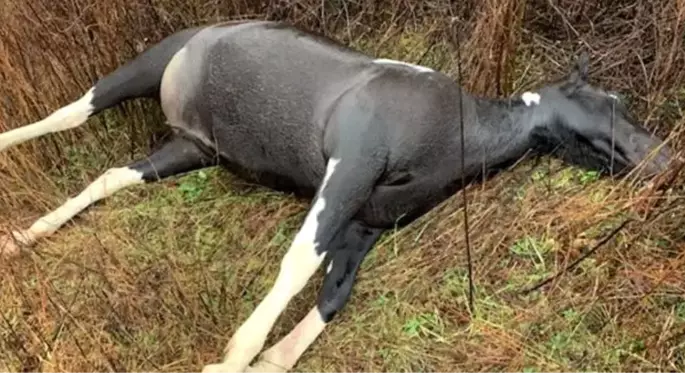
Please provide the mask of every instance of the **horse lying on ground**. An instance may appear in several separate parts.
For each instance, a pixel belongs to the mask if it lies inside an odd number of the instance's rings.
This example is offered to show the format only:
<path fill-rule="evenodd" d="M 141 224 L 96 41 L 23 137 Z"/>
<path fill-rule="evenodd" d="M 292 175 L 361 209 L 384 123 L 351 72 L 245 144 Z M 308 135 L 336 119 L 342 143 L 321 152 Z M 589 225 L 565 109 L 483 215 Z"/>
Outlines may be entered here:
<path fill-rule="evenodd" d="M 205 366 L 204 371 L 281 371 L 290 370 L 349 298 L 360 264 L 384 231 L 410 223 L 458 191 L 463 181 L 469 182 L 512 165 L 526 153 L 553 154 L 575 165 L 617 174 L 639 168 L 645 178 L 663 170 L 669 160 L 671 151 L 634 120 L 617 97 L 588 83 L 588 57 L 583 53 L 566 78 L 510 99 L 477 98 L 465 92 L 450 77 L 428 68 L 386 59 L 376 59 L 329 40 L 282 23 L 265 21 L 238 21 L 187 29 L 169 36 L 95 84 L 86 94 L 41 121 L 0 134 L 0 150 L 39 136 L 81 126 L 89 117 L 126 100 L 142 97 L 158 98 L 174 137 L 146 159 L 105 172 L 79 194 L 28 227 L 3 238 L 6 253 L 17 252 L 53 232 L 90 205 L 130 185 L 154 181 L 211 166 L 222 166 L 242 177 L 275 189 L 311 198 L 312 205 L 284 258 L 272 289 L 230 339 L 222 363 Z M 291 333 L 263 353 L 256 365 L 249 365 L 263 348 L 269 332 L 286 306 L 322 264 L 326 273 L 317 303 Z M 463 118 L 464 150 L 461 146 L 460 114 Z"/>

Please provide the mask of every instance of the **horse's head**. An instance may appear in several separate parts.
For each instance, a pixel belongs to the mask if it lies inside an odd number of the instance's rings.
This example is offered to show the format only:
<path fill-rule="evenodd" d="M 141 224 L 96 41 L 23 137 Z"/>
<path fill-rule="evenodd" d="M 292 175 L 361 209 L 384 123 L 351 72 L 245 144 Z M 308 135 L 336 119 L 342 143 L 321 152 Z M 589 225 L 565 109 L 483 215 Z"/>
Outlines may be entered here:
<path fill-rule="evenodd" d="M 664 170 L 671 156 L 671 151 L 662 140 L 649 132 L 635 120 L 617 95 L 609 92 L 588 82 L 588 57 L 584 52 L 578 59 L 575 66 L 567 77 L 561 81 L 544 87 L 539 91 L 540 105 L 549 113 L 550 117 L 546 124 L 537 128 L 534 134 L 538 143 L 544 144 L 545 148 L 570 163 L 602 171 L 613 171 L 616 175 L 629 171 L 642 164 L 640 176 L 648 177 Z"/>

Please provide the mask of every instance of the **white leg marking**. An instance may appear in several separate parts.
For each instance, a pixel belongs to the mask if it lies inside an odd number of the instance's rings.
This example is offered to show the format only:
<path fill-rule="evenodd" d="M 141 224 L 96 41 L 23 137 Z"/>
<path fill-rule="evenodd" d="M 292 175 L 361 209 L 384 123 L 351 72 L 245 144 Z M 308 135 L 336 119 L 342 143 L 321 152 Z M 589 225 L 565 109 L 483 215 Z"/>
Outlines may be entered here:
<path fill-rule="evenodd" d="M 388 59 L 380 58 L 382 59 L 375 59 L 373 62 L 377 64 L 382 64 L 401 65 L 413 68 L 420 72 L 434 72 L 434 70 L 430 68 L 418 65 L 396 60 Z"/>
<path fill-rule="evenodd" d="M 323 331 L 326 326 L 317 307 L 314 307 L 298 324 L 290 333 L 273 346 L 264 352 L 257 363 L 253 366 L 247 369 L 248 372 L 284 372 L 293 368 L 302 355 Z"/>
<path fill-rule="evenodd" d="M 92 113 L 94 109 L 92 103 L 94 87 L 92 88 L 78 100 L 68 105 L 57 110 L 43 120 L 21 127 L 0 134 L 0 151 L 12 146 L 46 134 L 70 129 L 78 126 L 84 123 Z"/>
<path fill-rule="evenodd" d="M 526 106 L 530 106 L 534 104 L 538 105 L 540 103 L 541 97 L 538 93 L 530 92 L 524 92 L 521 97 L 524 102 Z"/>
<path fill-rule="evenodd" d="M 247 368 L 249 363 L 261 350 L 276 320 L 287 306 L 290 300 L 301 291 L 324 259 L 325 253 L 317 255 L 316 233 L 318 228 L 318 215 L 325 209 L 326 203 L 324 196 L 319 195 L 281 263 L 279 273 L 273 287 L 245 322 L 237 330 L 226 347 L 226 355 L 222 363 L 205 366 L 202 372 L 242 372 Z M 336 159 L 329 159 L 326 174 L 319 189 L 324 190 L 340 160 Z"/>
<path fill-rule="evenodd" d="M 55 231 L 77 214 L 93 203 L 97 201 L 110 196 L 117 191 L 129 186 L 143 182 L 142 173 L 125 167 L 123 168 L 114 168 L 107 171 L 92 183 L 77 196 L 66 201 L 63 205 L 46 215 L 37 220 L 29 229 L 22 232 L 13 232 L 14 237 L 20 242 L 26 245 L 34 243 L 36 239 L 49 235 Z"/>

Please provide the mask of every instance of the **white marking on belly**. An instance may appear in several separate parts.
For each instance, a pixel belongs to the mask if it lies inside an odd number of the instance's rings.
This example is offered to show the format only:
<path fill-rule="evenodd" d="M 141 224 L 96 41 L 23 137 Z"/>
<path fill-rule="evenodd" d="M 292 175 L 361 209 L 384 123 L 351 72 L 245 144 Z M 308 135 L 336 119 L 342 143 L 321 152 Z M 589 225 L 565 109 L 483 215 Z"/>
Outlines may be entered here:
<path fill-rule="evenodd" d="M 46 134 L 62 131 L 77 127 L 86 122 L 89 117 L 93 112 L 94 108 L 92 104 L 94 88 L 93 87 L 78 100 L 57 110 L 45 118 L 37 122 L 5 132 L 0 135 L 0 151 L 12 146 Z"/>
<path fill-rule="evenodd" d="M 320 192 L 281 263 L 279 273 L 273 287 L 245 322 L 239 328 L 229 342 L 226 349 L 228 351 L 223 363 L 204 367 L 208 371 L 219 369 L 230 371 L 243 371 L 262 348 L 270 331 L 279 315 L 283 312 L 290 300 L 303 289 L 308 281 L 322 262 L 326 253 L 317 254 L 316 250 L 319 244 L 316 240 L 316 234 L 319 227 L 318 216 L 326 208 L 325 190 L 340 160 L 336 159 L 329 159 L 327 166 L 326 173 L 319 188 Z"/>
<path fill-rule="evenodd" d="M 196 105 L 192 105 L 200 89 L 198 85 L 201 83 L 203 71 L 201 67 L 204 62 L 202 56 L 195 52 L 196 48 L 183 47 L 174 55 L 165 68 L 160 87 L 160 100 L 163 112 L 167 120 L 167 125 L 183 134 L 201 142 L 204 146 L 216 149 L 217 145 L 203 129 L 199 122 L 199 116 Z"/>
<path fill-rule="evenodd" d="M 280 371 L 286 371 L 292 369 L 305 351 L 316 339 L 322 333 L 326 326 L 317 308 L 318 307 L 314 307 L 293 329 L 289 334 L 263 353 L 260 359 L 254 366 L 249 369 L 250 372 L 274 372 L 276 368 L 280 368 Z"/>
<path fill-rule="evenodd" d="M 97 201 L 110 196 L 120 190 L 131 185 L 143 183 L 143 174 L 138 171 L 126 167 L 122 168 L 114 168 L 109 170 L 103 174 L 75 197 L 68 200 L 62 205 L 48 214 L 40 218 L 27 230 L 23 232 L 13 232 L 16 239 L 24 244 L 29 245 L 33 243 L 37 239 L 51 234 L 80 212 Z"/>
<path fill-rule="evenodd" d="M 172 126 L 177 125 L 182 122 L 182 114 L 183 110 L 181 96 L 183 95 L 184 89 L 188 89 L 187 83 L 184 79 L 184 74 L 180 74 L 187 51 L 185 47 L 179 50 L 172 58 L 167 65 L 164 71 L 160 85 L 160 99 L 163 111 L 168 121 Z"/>
<path fill-rule="evenodd" d="M 521 97 L 524 102 L 526 106 L 530 106 L 534 104 L 538 105 L 540 103 L 541 97 L 538 93 L 532 92 L 524 92 L 521 96 Z"/>
<path fill-rule="evenodd" d="M 378 64 L 401 65 L 413 68 L 418 71 L 421 72 L 432 72 L 436 71 L 430 68 L 418 65 L 396 60 L 388 59 L 380 58 L 382 59 L 376 59 L 372 62 Z"/>

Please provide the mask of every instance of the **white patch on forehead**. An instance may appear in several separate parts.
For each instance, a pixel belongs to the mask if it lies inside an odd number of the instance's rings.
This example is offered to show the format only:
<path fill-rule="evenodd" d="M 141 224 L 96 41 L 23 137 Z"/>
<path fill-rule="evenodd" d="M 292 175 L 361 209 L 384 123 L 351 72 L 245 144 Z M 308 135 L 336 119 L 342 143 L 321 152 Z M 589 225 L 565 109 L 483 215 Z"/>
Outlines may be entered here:
<path fill-rule="evenodd" d="M 434 72 L 434 70 L 430 68 L 418 65 L 396 60 L 388 59 L 376 59 L 372 62 L 378 64 L 400 65 L 410 67 L 420 72 Z"/>
<path fill-rule="evenodd" d="M 524 102 L 526 106 L 530 106 L 534 104 L 538 105 L 540 103 L 541 97 L 538 93 L 532 92 L 526 91 L 528 92 L 524 92 L 521 96 L 521 98 Z"/>
<path fill-rule="evenodd" d="M 613 99 L 618 101 L 618 99 L 619 99 L 617 95 L 613 94 L 609 93 L 611 94 L 608 94 L 609 97 Z"/>
<path fill-rule="evenodd" d="M 328 265 L 326 270 L 326 274 L 330 273 L 332 269 L 333 265 L 333 261 L 331 260 Z"/>

